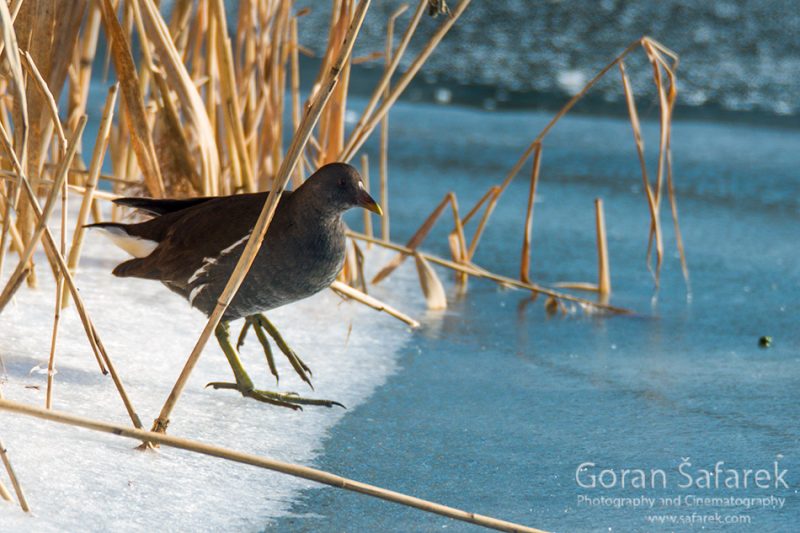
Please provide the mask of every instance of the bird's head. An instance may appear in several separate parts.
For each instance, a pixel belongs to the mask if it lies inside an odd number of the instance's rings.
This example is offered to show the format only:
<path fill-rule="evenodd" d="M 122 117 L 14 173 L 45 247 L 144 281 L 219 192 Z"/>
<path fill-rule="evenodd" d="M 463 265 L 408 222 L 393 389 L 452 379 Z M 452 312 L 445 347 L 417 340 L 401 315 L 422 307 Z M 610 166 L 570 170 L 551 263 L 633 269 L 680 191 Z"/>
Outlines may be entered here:
<path fill-rule="evenodd" d="M 322 167 L 306 180 L 298 191 L 303 190 L 304 195 L 310 194 L 317 204 L 340 214 L 354 207 L 361 207 L 382 216 L 382 209 L 367 192 L 361 177 L 357 170 L 351 165 L 344 163 L 331 163 Z"/>

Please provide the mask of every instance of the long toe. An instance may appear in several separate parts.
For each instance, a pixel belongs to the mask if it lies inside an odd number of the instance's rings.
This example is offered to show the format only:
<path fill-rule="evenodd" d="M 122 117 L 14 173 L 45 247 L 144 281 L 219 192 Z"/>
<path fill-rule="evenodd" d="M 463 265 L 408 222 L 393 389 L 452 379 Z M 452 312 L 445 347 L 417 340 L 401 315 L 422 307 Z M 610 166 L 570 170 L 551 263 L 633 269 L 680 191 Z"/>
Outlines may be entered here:
<path fill-rule="evenodd" d="M 205 386 L 218 390 L 222 389 L 229 390 L 235 390 L 241 393 L 244 397 L 253 399 L 265 403 L 278 406 L 302 411 L 303 409 L 299 402 L 294 401 L 290 395 L 283 395 L 276 393 L 271 393 L 267 391 L 258 391 L 251 388 L 243 387 L 236 383 L 224 382 L 210 382 Z"/>
<path fill-rule="evenodd" d="M 321 406 L 330 408 L 336 406 L 347 409 L 344 405 L 338 402 L 330 400 L 309 398 L 302 397 L 294 393 L 278 393 L 267 391 L 255 390 L 254 393 L 264 395 L 279 401 L 296 404 Z"/>

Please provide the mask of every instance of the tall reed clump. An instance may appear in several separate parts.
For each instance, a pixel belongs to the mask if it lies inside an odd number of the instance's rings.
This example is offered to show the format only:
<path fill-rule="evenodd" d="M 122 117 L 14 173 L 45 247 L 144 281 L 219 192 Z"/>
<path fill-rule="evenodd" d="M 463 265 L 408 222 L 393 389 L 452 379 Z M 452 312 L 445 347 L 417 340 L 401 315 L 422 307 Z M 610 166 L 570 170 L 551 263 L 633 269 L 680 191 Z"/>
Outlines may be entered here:
<path fill-rule="evenodd" d="M 446 308 L 446 293 L 433 265 L 452 270 L 462 288 L 471 276 L 547 296 L 545 307 L 551 313 L 576 305 L 587 312 L 628 312 L 607 303 L 611 287 L 602 202 L 597 200 L 598 283 L 566 284 L 566 288 L 597 291 L 597 301 L 537 284 L 530 277 L 533 213 L 547 133 L 600 79 L 618 66 L 632 127 L 649 209 L 648 262 L 657 284 L 664 250 L 659 212 L 666 187 L 684 273 L 688 277 L 678 223 L 670 147 L 672 111 L 677 94 L 675 76 L 678 60 L 674 53 L 647 36 L 635 41 L 593 78 L 534 139 L 504 179 L 490 186 L 475 205 L 462 210 L 454 192 L 448 193 L 404 246 L 391 241 L 388 211 L 388 112 L 471 2 L 420 0 L 412 10 L 403 5 L 387 19 L 386 48 L 362 58 L 352 58 L 352 49 L 369 6 L 369 0 L 332 0 L 327 44 L 308 94 L 301 94 L 300 55 L 309 53 L 297 39 L 305 10 L 297 10 L 291 0 L 239 0 L 233 18 L 223 0 L 175 0 L 168 15 L 159 11 L 157 0 L 0 0 L 0 280 L 0 314 L 23 285 L 35 287 L 42 270 L 56 279 L 52 327 L 41 329 L 50 336 L 46 407 L 52 406 L 61 310 L 74 305 L 100 372 L 110 375 L 138 435 L 147 434 L 80 295 L 74 276 L 80 262 L 85 223 L 101 219 L 101 204 L 123 194 L 184 197 L 271 190 L 239 263 L 152 428 L 163 434 L 173 408 L 203 348 L 254 259 L 284 188 L 298 185 L 319 166 L 332 161 L 351 161 L 361 154 L 361 164 L 368 179 L 369 160 L 359 151 L 377 128 L 380 133 L 377 188 L 386 213 L 377 232 L 367 217 L 363 233 L 352 232 L 345 269 L 331 288 L 338 293 L 416 326 L 416 320 L 368 294 L 359 241 L 395 250 L 398 254 L 370 281 L 374 285 L 389 276 L 408 256 L 414 258 L 428 308 Z M 475 252 L 505 189 L 532 157 L 527 212 L 520 217 L 523 237 L 518 277 L 489 272 L 474 263 Z M 623 60 L 640 46 L 649 58 L 659 99 L 661 125 L 655 181 L 647 167 L 635 101 Z M 351 69 L 356 62 L 383 60 L 382 73 L 353 128 L 345 128 Z M 87 140 L 91 155 L 83 150 L 90 84 L 113 63 L 116 80 L 110 81 L 96 138 Z M 420 248 L 431 229 L 447 210 L 452 216 L 448 259 L 425 253 Z M 398 67 L 425 16 L 434 15 L 435 31 L 402 73 Z M 5 452 L 3 458 L 21 505 L 27 506 Z M 75 197 L 81 204 L 73 221 L 67 219 L 69 197 Z M 33 255 L 41 243 L 48 268 L 38 269 Z M 51 230 L 51 219 L 59 205 L 61 216 L 58 235 Z M 109 209 L 114 220 L 126 215 L 114 206 Z M 107 56 L 98 55 L 101 34 L 106 45 Z M 0 498 L 11 498 L 10 491 L 0 483 Z"/>

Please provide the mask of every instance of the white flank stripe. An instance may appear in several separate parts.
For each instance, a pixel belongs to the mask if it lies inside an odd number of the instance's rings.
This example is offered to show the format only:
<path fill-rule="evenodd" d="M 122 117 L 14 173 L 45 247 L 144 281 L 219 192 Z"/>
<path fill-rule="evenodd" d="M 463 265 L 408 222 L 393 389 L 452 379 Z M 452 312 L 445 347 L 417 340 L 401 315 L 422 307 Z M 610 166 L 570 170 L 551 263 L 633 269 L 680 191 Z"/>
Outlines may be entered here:
<path fill-rule="evenodd" d="M 220 257 L 229 253 L 238 246 L 245 242 L 251 236 L 252 230 L 243 237 L 224 249 L 220 253 Z"/>
<path fill-rule="evenodd" d="M 192 274 L 187 283 L 190 284 L 198 280 L 202 276 L 207 273 L 208 269 L 215 264 L 216 264 L 218 259 L 230 253 L 237 247 L 244 243 L 250 236 L 252 232 L 252 230 L 243 237 L 221 251 L 217 258 L 209 257 L 205 257 L 200 267 Z M 190 303 L 192 298 L 190 294 Z"/>
<path fill-rule="evenodd" d="M 193 304 L 194 299 L 198 296 L 201 291 L 206 287 L 206 284 L 202 284 L 192 289 L 189 295 L 189 300 L 190 304 Z"/>
<path fill-rule="evenodd" d="M 197 280 L 208 272 L 208 268 L 217 263 L 217 259 L 210 257 L 205 257 L 203 263 L 199 269 L 193 273 L 193 275 L 189 278 L 188 283 L 190 284 Z"/>

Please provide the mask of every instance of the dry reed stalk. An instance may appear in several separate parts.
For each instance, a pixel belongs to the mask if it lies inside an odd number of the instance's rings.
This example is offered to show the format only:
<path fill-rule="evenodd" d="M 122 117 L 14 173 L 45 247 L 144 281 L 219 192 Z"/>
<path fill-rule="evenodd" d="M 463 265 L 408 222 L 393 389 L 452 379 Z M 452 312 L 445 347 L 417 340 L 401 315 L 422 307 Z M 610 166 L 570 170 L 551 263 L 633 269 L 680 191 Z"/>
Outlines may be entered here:
<path fill-rule="evenodd" d="M 12 500 L 11 494 L 4 484 L 0 480 L 0 496 L 3 500 L 11 502 Z"/>
<path fill-rule="evenodd" d="M 361 159 L 361 176 L 367 193 L 370 193 L 369 159 L 367 154 L 362 154 Z M 371 213 L 367 210 L 363 210 L 363 220 L 364 234 L 371 237 L 373 236 L 373 226 Z M 383 215 L 385 218 L 386 214 L 382 204 Z M 367 250 L 371 247 L 370 243 L 367 244 Z"/>
<path fill-rule="evenodd" d="M 184 197 L 198 195 L 203 189 L 203 184 L 195 166 L 190 145 L 180 119 L 178 111 L 172 99 L 169 88 L 163 74 L 160 70 L 154 70 L 152 74 L 160 95 L 159 106 L 155 119 L 153 134 L 160 168 L 165 185 L 171 196 Z"/>
<path fill-rule="evenodd" d="M 441 282 L 433 269 L 424 257 L 415 251 L 414 256 L 421 288 L 426 300 L 427 308 L 431 310 L 443 310 L 447 308 L 447 302 L 445 290 Z"/>
<path fill-rule="evenodd" d="M 66 153 L 68 143 L 61 124 L 55 98 L 29 53 L 21 50 L 22 64 L 33 80 L 33 84 L 44 102 L 50 118 L 50 124 L 43 128 L 44 136 L 49 139 L 52 135 L 53 124 L 55 125 L 59 142 L 58 156 L 63 158 Z M 67 180 L 64 179 L 61 186 L 62 207 L 61 212 L 61 239 L 62 245 L 65 241 L 67 201 L 66 188 Z M 46 254 L 56 278 L 57 287 L 61 286 L 63 282 L 59 275 L 55 261 L 50 254 Z M 58 326 L 58 312 L 56 312 L 53 329 L 53 336 L 50 359 L 53 359 Z M 60 298 L 61 290 L 57 290 L 56 299 Z M 43 147 L 50 140 L 43 140 Z M 55 188 L 50 193 L 58 194 Z M 47 115 L 43 113 L 42 117 L 43 121 Z M 31 256 L 28 261 L 33 261 Z M 76 149 L 80 146 L 78 142 Z M 65 252 L 62 247 L 62 254 Z"/>
<path fill-rule="evenodd" d="M 657 196 L 659 187 L 658 182 L 655 189 L 651 186 L 647 171 L 646 161 L 644 153 L 644 144 L 641 132 L 637 109 L 631 85 L 623 61 L 619 61 L 619 64 L 627 106 L 642 174 L 643 183 L 650 213 L 650 228 L 647 258 L 647 267 L 652 271 L 657 286 L 663 252 L 663 246 L 659 218 L 659 210 Z M 654 272 L 650 262 L 650 250 L 653 235 L 655 235 L 656 241 L 657 266 Z"/>
<path fill-rule="evenodd" d="M 527 533 L 546 533 L 541 530 L 446 506 L 340 476 L 325 471 L 263 457 L 197 441 L 149 431 L 139 430 L 55 411 L 50 411 L 7 400 L 0 399 L 0 409 L 22 415 L 99 432 L 112 434 L 145 442 L 154 442 L 166 446 L 249 465 L 304 479 L 388 501 L 458 520 L 501 531 Z"/>
<path fill-rule="evenodd" d="M 7 454 L 7 451 L 2 441 L 0 441 L 0 459 L 4 465 L 5 468 L 17 497 L 20 506 L 24 512 L 30 512 L 30 508 L 25 497 L 24 492 L 12 466 Z M 5 400 L 0 397 L 0 402 L 5 402 L 8 400 Z"/>
<path fill-rule="evenodd" d="M 56 297 L 50 350 L 48 362 L 46 388 L 46 394 L 45 405 L 48 410 L 52 407 L 52 400 L 55 370 L 55 356 L 62 304 L 63 284 L 63 276 L 57 274 L 57 279 L 55 295 Z M 65 255 L 65 235 L 62 228 L 61 249 L 61 253 Z"/>
<path fill-rule="evenodd" d="M 460 262 L 466 262 L 467 258 L 462 251 L 466 250 L 466 242 L 464 236 L 464 230 L 461 224 L 461 219 L 458 214 L 458 205 L 455 194 L 448 192 L 439 204 L 434 209 L 407 242 L 405 247 L 411 250 L 416 250 L 422 243 L 438 220 L 445 208 L 449 205 L 453 212 L 455 227 L 454 233 L 456 236 L 460 253 L 456 260 Z M 376 285 L 386 278 L 398 267 L 405 261 L 407 255 L 401 254 L 397 254 L 393 259 L 386 264 L 372 279 L 371 284 Z"/>
<path fill-rule="evenodd" d="M 2 29 L 2 43 L 5 49 L 4 57 L 11 75 L 9 81 L 14 95 L 14 128 L 16 155 L 23 164 L 27 164 L 27 154 L 29 122 L 25 92 L 25 84 L 14 25 L 14 20 L 21 6 L 19 2 L 14 6 L 16 10 L 13 18 L 6 2 L 0 2 L 0 25 Z M 11 210 L 17 208 L 20 188 L 16 185 L 6 187 L 7 199 L 3 211 L 3 219 L 2 234 L 0 234 L 0 274 L 1 274 L 8 236 L 11 226 Z M 20 241 L 24 240 L 22 235 L 18 235 Z M 21 253 L 22 247 L 16 249 Z"/>
<path fill-rule="evenodd" d="M 388 148 L 389 126 L 389 117 L 387 113 L 381 122 L 379 152 L 380 192 L 380 200 L 383 212 L 381 219 L 381 237 L 385 240 L 390 240 L 390 215 L 388 181 Z M 390 16 L 387 25 L 385 48 L 384 54 L 385 58 L 385 65 L 383 75 L 386 80 L 385 87 L 382 96 L 385 100 L 390 94 L 390 84 L 392 69 L 397 67 L 393 53 L 394 29 L 396 21 L 408 8 L 408 4 L 403 4 Z M 398 54 L 403 54 L 405 47 L 398 49 Z M 412 33 L 419 21 L 418 17 L 414 23 Z M 421 9 L 421 4 L 417 11 Z"/>
<path fill-rule="evenodd" d="M 291 18 L 290 33 L 291 65 L 291 81 L 292 119 L 293 131 L 296 131 L 300 122 L 300 97 L 299 88 L 300 84 L 299 63 L 298 29 L 297 16 Z M 297 189 L 303 182 L 304 171 L 305 165 L 301 159 L 292 177 L 292 188 Z"/>
<path fill-rule="evenodd" d="M 34 80 L 34 85 L 45 103 L 52 122 L 55 126 L 57 131 L 59 143 L 60 155 L 63 155 L 66 151 L 68 142 L 59 118 L 57 106 L 55 99 L 47 84 L 43 78 L 33 59 L 28 52 L 21 51 L 22 64 Z"/>
<path fill-rule="evenodd" d="M 486 207 L 471 240 L 467 254 L 467 259 L 471 260 L 474 256 L 483 233 L 488 223 L 488 221 L 493 211 L 497 205 L 502 190 L 498 187 L 494 187 L 489 190 L 493 192 L 488 198 Z"/>
<path fill-rule="evenodd" d="M 87 178 L 85 182 L 83 197 L 75 226 L 67 264 L 70 271 L 74 274 L 78 268 L 85 232 L 84 226 L 87 224 L 104 157 L 107 148 L 113 120 L 114 110 L 118 92 L 119 84 L 114 84 L 109 88 L 100 123 Z M 68 292 L 63 293 L 63 306 L 65 307 L 69 304 Z"/>
<path fill-rule="evenodd" d="M 53 237 L 46 224 L 43 232 L 45 249 L 56 258 L 60 270 L 68 286 L 91 347 L 102 373 L 110 373 L 123 403 L 132 421 L 136 427 L 142 427 L 139 418 L 109 357 L 86 310 L 79 292 L 75 284 L 64 257 L 57 248 Z M 0 142 L 11 158 L 14 166 L 20 176 L 20 180 L 30 205 L 37 218 L 42 219 L 42 212 L 32 188 L 12 147 L 10 139 L 6 130 L 0 122 Z M 79 124 L 85 124 L 85 117 Z"/>
<path fill-rule="evenodd" d="M 145 184 L 150 194 L 155 197 L 164 197 L 164 187 L 157 161 L 149 125 L 147 121 L 143 97 L 138 76 L 125 33 L 116 16 L 115 11 L 109 0 L 102 0 L 102 13 L 111 51 L 121 86 L 121 90 L 125 103 L 123 107 L 130 135 L 131 145 L 135 154 L 138 165 L 142 172 Z M 142 48 L 147 50 L 147 45 Z"/>
<path fill-rule="evenodd" d="M 353 146 L 363 130 L 367 121 L 373 112 L 380 99 L 384 97 L 392 76 L 398 67 L 408 45 L 416 30 L 425 10 L 428 0 L 420 0 L 416 10 L 403 35 L 396 51 L 392 54 L 386 54 L 386 61 L 392 60 L 384 70 L 381 78 L 375 88 L 356 125 L 352 131 L 342 154 L 342 160 L 349 160 L 356 154 Z M 401 7 L 396 12 L 398 17 L 404 12 L 405 8 Z"/>
<path fill-rule="evenodd" d="M 668 180 L 671 180 L 671 159 L 669 148 L 671 125 L 671 114 L 677 95 L 674 71 L 679 61 L 676 54 L 651 38 L 644 36 L 631 44 L 592 78 L 579 93 L 569 100 L 537 136 L 506 177 L 501 185 L 501 191 L 505 189 L 534 150 L 537 143 L 541 143 L 552 128 L 592 87 L 616 65 L 619 65 L 622 76 L 625 95 L 642 172 L 651 220 L 650 232 L 648 242 L 647 265 L 654 275 L 656 286 L 658 286 L 661 261 L 663 249 L 658 211 L 659 200 L 665 165 Z M 624 58 L 639 46 L 643 48 L 654 69 L 654 80 L 659 94 L 661 126 L 658 172 L 655 188 L 651 187 L 647 174 L 640 128 L 632 91 L 624 66 Z M 682 268 L 688 286 L 688 270 L 677 217 L 677 206 L 671 193 L 673 221 L 676 228 L 676 240 L 681 259 Z M 657 265 L 655 271 L 650 266 L 650 251 L 653 237 L 656 242 Z M 661 67 L 665 71 L 670 83 L 669 91 L 665 91 L 661 79 Z M 661 54 L 668 56 L 674 61 L 670 67 Z"/>
<path fill-rule="evenodd" d="M 171 88 L 178 96 L 183 108 L 184 115 L 194 127 L 204 182 L 209 184 L 210 189 L 203 193 L 212 195 L 218 194 L 219 156 L 212 128 L 201 98 L 171 38 L 166 24 L 152 0 L 135 0 L 141 3 L 143 21 L 148 38 L 158 54 Z"/>
<path fill-rule="evenodd" d="M 453 194 L 448 192 L 445 197 L 434 209 L 431 213 L 407 242 L 405 247 L 411 250 L 415 250 L 424 240 L 448 204 L 452 205 Z M 397 254 L 394 258 L 375 275 L 371 281 L 372 284 L 377 284 L 391 274 L 406 259 L 406 255 L 402 254 Z"/>
<path fill-rule="evenodd" d="M 242 172 L 243 183 L 246 192 L 254 192 L 256 188 L 249 156 L 246 146 L 241 119 L 241 107 L 236 89 L 237 84 L 235 75 L 231 45 L 227 27 L 223 0 L 210 0 L 217 22 L 219 34 L 217 41 L 218 47 L 217 59 L 219 63 L 221 85 L 221 97 L 223 101 L 223 113 L 228 119 L 235 143 L 229 147 L 232 159 L 237 158 Z"/>
<path fill-rule="evenodd" d="M 384 312 L 391 316 L 396 318 L 407 324 L 413 328 L 419 327 L 419 322 L 411 317 L 387 304 L 348 285 L 339 281 L 334 281 L 330 287 L 334 291 L 354 300 L 366 305 L 378 311 Z"/>
<path fill-rule="evenodd" d="M 532 223 L 534 206 L 540 168 L 541 158 L 541 144 L 538 144 L 535 150 L 534 159 L 531 176 L 524 230 L 522 249 L 521 253 L 520 280 L 530 284 L 530 261 L 532 230 Z"/>
<path fill-rule="evenodd" d="M 610 269 L 607 242 L 605 219 L 602 199 L 598 198 L 595 201 L 596 230 L 597 238 L 598 268 L 598 292 L 601 298 L 607 299 L 611 293 L 611 288 Z"/>
<path fill-rule="evenodd" d="M 669 148 L 671 106 L 668 104 L 663 85 L 661 67 L 667 70 L 669 69 L 659 61 L 658 55 L 645 40 L 642 45 L 651 63 L 653 70 L 653 79 L 659 98 L 660 121 L 659 150 L 657 162 L 657 171 L 655 193 L 655 200 L 658 212 L 660 207 L 661 195 L 665 178 L 665 171 L 668 146 Z M 651 224 L 650 233 L 648 237 L 648 259 L 654 234 L 656 238 L 656 244 L 659 245 L 657 232 L 660 228 L 655 224 Z M 660 270 L 663 260 L 663 244 L 661 250 L 656 248 L 657 255 L 656 278 L 660 278 Z"/>
<path fill-rule="evenodd" d="M 90 2 L 89 12 L 77 56 L 77 82 L 71 86 L 78 94 L 69 100 L 76 103 L 69 109 L 67 123 L 68 127 L 73 129 L 81 115 L 85 114 L 91 82 L 92 66 L 96 53 L 100 27 L 102 18 L 101 7 L 95 2 Z"/>
<path fill-rule="evenodd" d="M 24 245 L 22 239 L 17 230 L 15 225 L 13 224 L 9 224 L 8 233 L 11 238 L 11 246 L 20 254 L 24 249 Z M 0 211 L 4 212 L 6 211 L 7 203 L 6 199 L 0 194 Z M 32 268 L 32 259 L 29 259 L 29 268 Z"/>
<path fill-rule="evenodd" d="M 0 295 L 0 313 L 5 308 L 28 273 L 28 261 L 32 256 L 41 236 L 45 232 L 49 218 L 55 206 L 57 196 L 66 178 L 69 166 L 76 151 L 81 136 L 87 120 L 85 114 L 77 129 L 71 135 L 67 152 L 59 165 L 59 169 L 56 173 L 55 182 L 49 193 L 44 207 L 38 221 L 25 249 L 20 255 L 20 260 L 15 270 L 9 278 L 5 287 Z"/>
<path fill-rule="evenodd" d="M 669 90 L 665 91 L 657 76 L 656 80 L 658 87 L 661 111 L 662 145 L 666 169 L 666 178 L 677 248 L 679 253 L 683 277 L 690 293 L 690 282 L 689 273 L 678 216 L 677 205 L 672 174 L 671 137 L 671 130 L 672 114 L 677 97 L 677 86 L 675 73 L 679 60 L 677 54 L 655 41 L 648 39 L 642 44 L 646 51 L 653 62 L 661 65 L 665 72 L 669 83 Z M 662 54 L 672 59 L 673 63 L 669 65 Z"/>
<path fill-rule="evenodd" d="M 15 140 L 15 148 L 25 150 L 19 157 L 27 171 L 30 160 L 36 160 L 31 155 L 38 138 L 36 134 L 38 130 L 34 128 L 39 115 L 31 110 L 27 95 L 28 90 L 34 91 L 33 87 L 27 87 L 26 80 L 14 69 L 18 64 L 21 72 L 21 66 L 17 49 L 13 50 L 7 46 L 6 52 L 14 81 L 14 87 L 17 92 L 15 102 L 12 108 Z M 35 11 L 37 7 L 35 2 L 25 2 L 13 24 L 6 26 L 5 33 L 16 33 L 19 44 L 27 48 L 30 44 Z M 20 190 L 17 186 L 12 193 L 12 207 L 16 213 L 16 225 L 24 245 L 27 246 L 34 224 L 33 216 L 27 203 L 19 202 Z M 32 268 L 27 279 L 29 286 L 36 287 L 36 271 Z M 24 137 L 24 143 L 20 146 L 20 135 Z M 17 124 L 21 127 L 20 134 L 17 133 Z"/>
<path fill-rule="evenodd" d="M 356 129 L 351 135 L 351 140 L 340 158 L 343 161 L 349 161 L 361 147 L 379 122 L 387 113 L 414 77 L 430 55 L 452 26 L 468 7 L 470 0 L 461 0 L 456 8 L 437 30 L 409 67 L 400 78 L 388 97 L 383 98 L 381 104 L 364 124 L 356 136 Z M 396 56 L 400 55 L 399 51 Z"/>
<path fill-rule="evenodd" d="M 76 305 L 90 343 L 102 373 L 107 372 L 93 331 L 93 327 L 80 299 L 80 296 L 68 271 L 65 261 L 56 248 L 54 239 L 46 225 L 44 231 L 45 248 L 55 252 L 62 272 L 67 271 L 66 277 L 71 293 L 76 299 Z M 30 204 L 35 214 L 41 218 L 42 212 L 32 188 L 23 171 L 21 164 L 13 150 L 9 136 L 5 128 L 0 122 L 0 142 L 11 158 L 13 164 L 19 175 L 19 180 Z"/>
<path fill-rule="evenodd" d="M 354 232 L 348 230 L 347 234 L 350 238 L 372 243 L 408 256 L 418 253 L 427 261 L 468 275 L 490 280 L 504 286 L 513 287 L 530 291 L 534 293 L 547 295 L 559 300 L 569 301 L 588 309 L 594 309 L 617 314 L 633 314 L 631 310 L 602 303 L 595 302 L 565 293 L 561 293 L 534 283 L 526 283 L 516 279 L 492 273 L 471 263 L 467 265 L 458 263 L 400 245 Z"/>
<path fill-rule="evenodd" d="M 208 322 L 191 353 L 182 371 L 153 426 L 154 431 L 164 432 L 169 422 L 169 417 L 203 349 L 242 282 L 254 260 L 273 217 L 282 193 L 307 142 L 316 123 L 336 85 L 341 69 L 350 56 L 356 36 L 363 22 L 370 0 L 361 0 L 356 8 L 350 25 L 338 56 L 326 75 L 321 86 L 297 130 L 287 153 L 282 162 L 274 183 L 240 258 L 219 298 L 214 310 L 210 316 Z"/>

